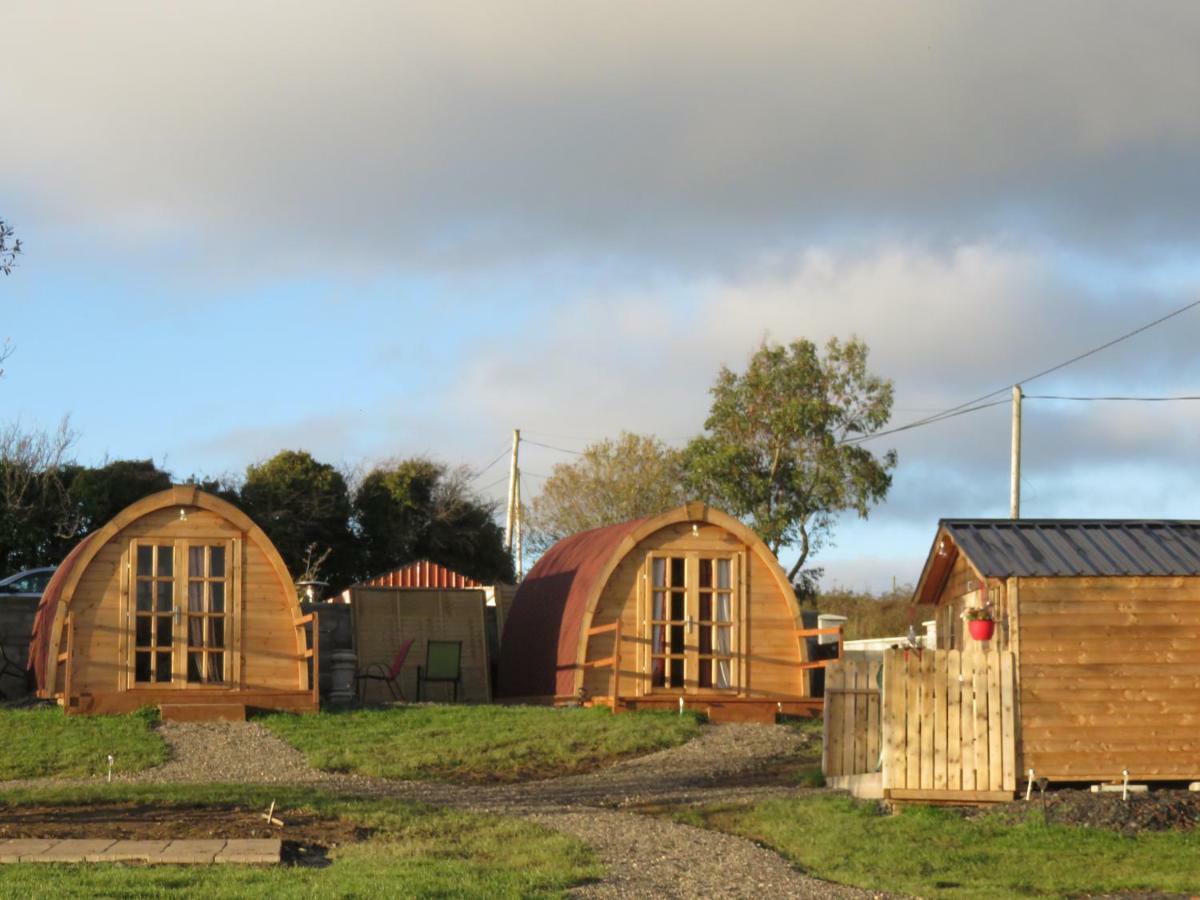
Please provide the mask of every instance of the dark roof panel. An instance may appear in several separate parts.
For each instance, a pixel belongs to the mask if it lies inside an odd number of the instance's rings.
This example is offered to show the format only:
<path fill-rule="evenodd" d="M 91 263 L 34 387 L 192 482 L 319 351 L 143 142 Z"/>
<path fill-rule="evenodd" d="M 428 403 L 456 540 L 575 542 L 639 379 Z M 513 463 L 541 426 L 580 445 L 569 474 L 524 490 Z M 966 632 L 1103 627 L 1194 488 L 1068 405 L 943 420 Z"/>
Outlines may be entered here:
<path fill-rule="evenodd" d="M 984 577 L 1097 576 L 1200 576 L 1200 522 L 1171 520 L 949 519 L 941 522 L 955 543 Z"/>

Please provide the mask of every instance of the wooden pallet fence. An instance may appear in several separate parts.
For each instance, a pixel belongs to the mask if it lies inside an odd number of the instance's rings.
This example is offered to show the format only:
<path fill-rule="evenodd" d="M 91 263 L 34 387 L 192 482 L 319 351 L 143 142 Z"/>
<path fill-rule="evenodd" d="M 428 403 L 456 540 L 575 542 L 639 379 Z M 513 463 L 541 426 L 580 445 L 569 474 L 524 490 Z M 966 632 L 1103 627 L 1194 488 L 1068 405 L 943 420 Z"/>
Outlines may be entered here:
<path fill-rule="evenodd" d="M 1014 676 L 1012 652 L 986 652 L 971 650 L 884 651 L 882 731 L 884 744 L 883 789 L 886 796 L 896 799 L 994 800 L 1012 796 L 1016 789 Z"/>
<path fill-rule="evenodd" d="M 877 772 L 881 746 L 881 727 L 879 673 L 883 661 L 876 655 L 848 654 L 826 668 L 825 684 L 823 772 L 828 778 Z"/>

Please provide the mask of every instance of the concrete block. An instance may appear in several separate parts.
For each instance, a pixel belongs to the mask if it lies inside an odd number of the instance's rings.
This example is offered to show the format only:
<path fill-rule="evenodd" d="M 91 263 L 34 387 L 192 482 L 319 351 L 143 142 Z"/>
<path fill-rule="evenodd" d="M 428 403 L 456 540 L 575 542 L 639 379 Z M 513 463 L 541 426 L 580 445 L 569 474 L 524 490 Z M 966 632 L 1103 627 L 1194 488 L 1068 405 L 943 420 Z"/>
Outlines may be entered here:
<path fill-rule="evenodd" d="M 168 845 L 169 841 L 163 840 L 121 840 L 113 842 L 106 850 L 89 854 L 85 857 L 88 862 L 149 862 L 152 856 L 159 854 Z"/>
<path fill-rule="evenodd" d="M 88 854 L 100 853 L 112 846 L 116 841 L 112 839 L 66 839 L 58 842 L 52 847 L 45 850 L 36 857 L 38 862 L 81 863 L 86 861 Z"/>
<path fill-rule="evenodd" d="M 208 864 L 213 862 L 216 856 L 225 846 L 226 840 L 177 840 L 171 842 L 159 852 L 149 858 L 149 862 L 155 864 Z"/>
<path fill-rule="evenodd" d="M 215 859 L 217 863 L 261 864 L 276 864 L 280 862 L 282 841 L 278 839 L 234 839 L 228 841 L 224 849 L 218 853 Z"/>
<path fill-rule="evenodd" d="M 39 855 L 60 842 L 52 839 L 8 839 L 0 843 L 0 863 L 11 863 L 32 861 Z"/>

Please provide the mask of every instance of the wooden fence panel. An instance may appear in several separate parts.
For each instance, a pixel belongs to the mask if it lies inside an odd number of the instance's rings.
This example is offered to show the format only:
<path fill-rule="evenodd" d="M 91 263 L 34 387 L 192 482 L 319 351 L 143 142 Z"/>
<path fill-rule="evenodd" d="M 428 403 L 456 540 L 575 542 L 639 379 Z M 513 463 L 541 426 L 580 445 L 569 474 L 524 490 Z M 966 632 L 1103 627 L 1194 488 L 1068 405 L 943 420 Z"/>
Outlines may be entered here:
<path fill-rule="evenodd" d="M 998 799 L 1000 794 L 1016 791 L 1014 680 L 1014 667 L 1011 652 L 985 652 L 972 648 L 965 651 L 885 651 L 880 723 L 884 752 L 883 786 L 886 794 L 899 799 L 943 798 Z"/>
<path fill-rule="evenodd" d="M 882 741 L 879 677 L 882 662 L 879 658 L 856 654 L 849 654 L 826 668 L 824 708 L 824 744 L 823 767 L 825 776 L 837 776 L 863 774 L 878 770 Z"/>

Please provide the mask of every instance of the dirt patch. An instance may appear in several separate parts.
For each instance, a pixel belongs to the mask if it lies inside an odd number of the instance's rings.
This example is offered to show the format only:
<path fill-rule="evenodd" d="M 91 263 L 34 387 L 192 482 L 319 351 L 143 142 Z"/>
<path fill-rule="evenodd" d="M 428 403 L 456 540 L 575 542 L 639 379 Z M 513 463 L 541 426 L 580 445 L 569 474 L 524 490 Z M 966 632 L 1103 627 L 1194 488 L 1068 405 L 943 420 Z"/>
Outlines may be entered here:
<path fill-rule="evenodd" d="M 1200 825 L 1200 794 L 1183 790 L 1153 790 L 1144 794 L 1132 794 L 1124 802 L 1118 794 L 1093 794 L 1089 790 L 1060 789 L 1046 792 L 1042 797 L 1035 792 L 1030 802 L 1017 801 L 1000 808 L 1000 814 L 1014 821 L 1025 817 L 1031 809 L 1043 809 L 1048 823 L 1099 828 L 1130 834 L 1146 831 L 1191 830 Z"/>
<path fill-rule="evenodd" d="M 285 822 L 285 827 L 271 826 L 261 817 L 266 809 L 251 809 L 235 806 L 168 806 L 134 803 L 72 805 L 28 805 L 0 808 L 0 839 L 19 838 L 111 838 L 121 840 L 155 840 L 279 838 L 283 840 L 283 862 L 292 864 L 320 866 L 327 863 L 326 852 L 342 845 L 363 840 L 370 836 L 371 830 L 338 818 L 324 818 L 308 813 L 279 810 L 275 814 Z"/>

